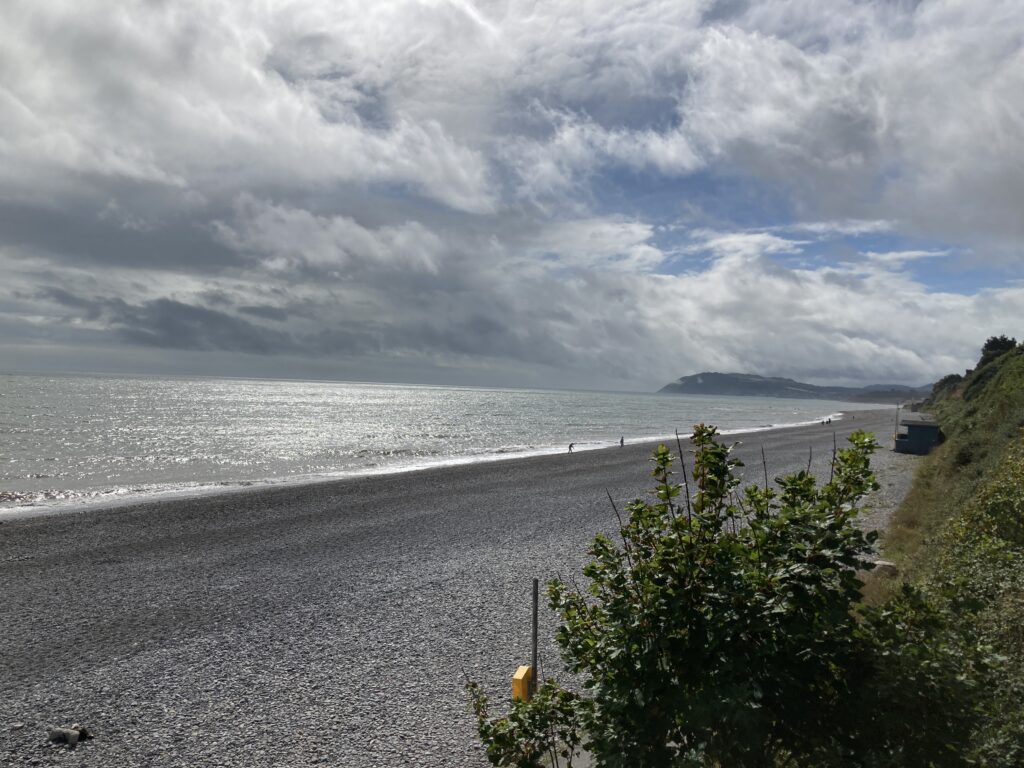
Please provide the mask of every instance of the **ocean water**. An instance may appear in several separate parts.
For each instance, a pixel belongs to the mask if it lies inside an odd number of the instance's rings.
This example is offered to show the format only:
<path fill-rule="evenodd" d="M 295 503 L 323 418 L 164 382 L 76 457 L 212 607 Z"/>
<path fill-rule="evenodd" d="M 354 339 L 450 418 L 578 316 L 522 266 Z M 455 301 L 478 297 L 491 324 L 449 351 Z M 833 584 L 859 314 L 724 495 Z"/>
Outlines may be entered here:
<path fill-rule="evenodd" d="M 579 451 L 617 445 L 620 436 L 630 441 L 665 438 L 703 421 L 731 431 L 813 422 L 847 411 L 878 406 L 807 400 L 472 388 L 299 381 L 57 375 L 0 375 L 0 516 L 13 510 L 116 503 L 163 495 L 196 494 L 238 486 L 308 481 L 565 451 L 571 441 Z"/>

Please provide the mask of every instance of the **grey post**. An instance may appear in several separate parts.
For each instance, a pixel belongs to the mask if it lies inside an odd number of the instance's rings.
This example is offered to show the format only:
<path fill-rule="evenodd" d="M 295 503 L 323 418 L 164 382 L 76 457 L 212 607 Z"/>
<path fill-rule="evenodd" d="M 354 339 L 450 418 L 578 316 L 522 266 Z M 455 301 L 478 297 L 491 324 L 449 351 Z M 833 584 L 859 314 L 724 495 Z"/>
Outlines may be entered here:
<path fill-rule="evenodd" d="M 532 626 L 531 675 L 529 687 L 531 695 L 535 694 L 537 687 L 538 665 L 538 613 L 539 591 L 539 579 L 534 577 L 533 582 L 532 609 Z"/>

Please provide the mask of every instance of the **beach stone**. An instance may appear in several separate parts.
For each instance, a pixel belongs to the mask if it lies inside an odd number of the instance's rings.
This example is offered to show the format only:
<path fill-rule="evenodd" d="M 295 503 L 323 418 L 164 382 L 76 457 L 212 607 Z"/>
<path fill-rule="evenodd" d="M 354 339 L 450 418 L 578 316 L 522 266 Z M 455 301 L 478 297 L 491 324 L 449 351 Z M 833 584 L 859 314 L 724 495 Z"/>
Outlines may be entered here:
<path fill-rule="evenodd" d="M 67 728 L 53 728 L 48 730 L 48 740 L 56 744 L 66 744 L 73 749 L 79 741 L 79 731 Z"/>
<path fill-rule="evenodd" d="M 56 744 L 67 744 L 70 749 L 74 749 L 81 740 L 92 738 L 92 734 L 85 728 L 75 723 L 71 728 L 56 727 L 48 730 L 48 740 Z"/>

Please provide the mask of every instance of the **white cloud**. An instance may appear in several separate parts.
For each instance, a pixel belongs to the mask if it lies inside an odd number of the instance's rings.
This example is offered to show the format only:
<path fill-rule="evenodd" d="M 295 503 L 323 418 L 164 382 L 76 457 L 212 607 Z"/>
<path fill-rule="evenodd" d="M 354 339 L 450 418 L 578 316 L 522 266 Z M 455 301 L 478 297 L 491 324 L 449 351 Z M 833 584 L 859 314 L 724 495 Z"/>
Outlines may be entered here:
<path fill-rule="evenodd" d="M 706 269 L 659 282 L 656 287 L 663 324 L 676 330 L 676 348 L 693 362 L 682 373 L 710 368 L 790 375 L 806 379 L 833 380 L 839 377 L 883 379 L 925 382 L 970 363 L 984 338 L 1002 328 L 1010 332 L 1020 324 L 1019 312 L 1024 303 L 1024 293 L 1019 286 L 995 289 L 971 296 L 933 291 L 893 269 L 899 261 L 881 262 L 871 271 L 827 267 L 814 269 L 785 267 L 769 257 L 772 250 L 785 253 L 789 247 L 771 243 L 760 249 L 746 232 L 733 236 L 723 235 L 707 240 L 705 246 L 718 255 Z"/>
<path fill-rule="evenodd" d="M 760 260 L 766 255 L 777 254 L 797 254 L 802 252 L 802 248 L 808 242 L 785 239 L 769 233 L 744 232 L 734 233 L 725 233 L 700 229 L 692 231 L 691 236 L 695 242 L 686 248 L 686 252 L 693 254 L 707 253 L 712 255 L 720 262 L 727 262 L 734 266 L 739 267 L 748 262 Z"/>
<path fill-rule="evenodd" d="M 793 232 L 805 232 L 825 237 L 848 236 L 857 236 L 890 232 L 896 228 L 896 222 L 885 220 L 868 220 L 848 219 L 839 221 L 801 222 L 777 227 L 778 230 Z"/>
<path fill-rule="evenodd" d="M 193 331 L 199 322 L 218 334 L 181 340 L 182 354 L 195 347 L 239 351 L 230 344 L 344 364 L 345 370 L 406 371 L 443 364 L 450 372 L 494 370 L 494 383 L 541 383 L 560 369 L 568 371 L 563 381 L 610 386 L 614 381 L 651 389 L 683 374 L 709 369 L 745 371 L 823 381 L 923 383 L 971 364 L 983 339 L 995 332 L 1018 334 L 1024 286 L 1008 286 L 971 296 L 930 290 L 900 270 L 901 259 L 885 257 L 846 267 L 791 267 L 776 257 L 800 253 L 803 243 L 765 233 L 702 231 L 692 233 L 691 255 L 706 254 L 710 259 L 678 275 L 650 274 L 637 249 L 650 248 L 651 229 L 629 220 L 557 222 L 529 232 L 443 237 L 419 225 L 372 227 L 252 199 L 242 199 L 232 221 L 221 226 L 225 243 L 254 259 L 248 267 L 201 278 L 150 269 L 124 274 L 109 282 L 77 269 L 55 274 L 44 255 L 0 253 L 0 268 L 11 278 L 0 298 L 0 326 L 26 329 L 8 338 L 49 338 L 50 343 L 84 347 L 129 332 L 172 345 L 171 332 L 183 322 Z M 621 269 L 616 259 L 637 258 L 631 269 Z M 38 287 L 42 273 L 51 283 L 44 291 Z"/>
<path fill-rule="evenodd" d="M 600 185 L 603 167 L 680 177 L 716 167 L 783 185 L 799 210 L 834 218 L 898 219 L 907 226 L 957 237 L 1017 238 L 1023 233 L 1014 202 L 1023 192 L 1017 168 L 1024 162 L 1024 58 L 1019 32 L 1024 25 L 1024 8 L 1014 0 L 988 0 L 980 6 L 951 0 L 906 4 L 768 0 L 730 14 L 711 2 L 573 3 L 343 2 L 135 4 L 115 14 L 98 2 L 38 4 L 20 0 L 0 10 L 0 200 L 88 193 L 100 182 L 147 185 L 229 198 L 257 187 L 298 190 L 320 185 L 395 185 L 461 210 L 489 213 L 515 201 L 502 194 L 501 181 L 511 174 L 518 197 L 570 208 Z"/>
<path fill-rule="evenodd" d="M 946 250 L 935 251 L 917 250 L 910 250 L 906 251 L 878 252 L 867 252 L 863 255 L 870 261 L 887 265 L 896 266 L 912 261 L 917 261 L 925 259 L 941 258 L 949 255 L 950 251 Z"/>
<path fill-rule="evenodd" d="M 454 138 L 435 116 L 412 117 L 395 108 L 381 126 L 365 124 L 356 102 L 345 100 L 363 84 L 351 79 L 289 82 L 274 65 L 279 35 L 298 30 L 275 26 L 286 13 L 234 3 L 138 4 L 117 14 L 96 1 L 61 5 L 13 2 L 0 11 L 0 105 L 5 116 L 0 149 L 0 198 L 28 190 L 44 199 L 67 192 L 69 174 L 82 186 L 89 179 L 233 193 L 254 184 L 296 189 L 323 183 L 405 184 L 419 193 L 460 209 L 485 212 L 494 206 L 487 165 L 477 150 Z M 315 39 L 319 31 L 308 26 L 303 32 Z M 344 9 L 336 9 L 335 18 L 343 21 Z"/>
<path fill-rule="evenodd" d="M 552 56 L 546 68 L 565 67 L 557 81 L 572 83 L 573 94 L 536 82 L 534 94 L 547 109 L 549 131 L 521 144 L 520 171 L 527 189 L 577 191 L 572 183 L 609 164 L 677 176 L 717 167 L 775 184 L 788 192 L 799 211 L 841 219 L 896 220 L 913 234 L 1004 243 L 1024 234 L 1015 203 L 1024 193 L 1018 168 L 1024 165 L 1024 47 L 1019 34 L 1024 25 L 1024 6 L 1012 0 L 992 0 L 981 4 L 942 0 L 916 4 L 855 3 L 827 4 L 781 0 L 753 4 L 743 13 L 701 26 L 698 15 L 688 14 L 649 32 L 652 39 L 674 41 L 674 48 L 634 46 L 634 28 L 598 28 L 595 37 L 610 55 L 583 57 L 569 29 L 562 44 L 567 56 Z M 594 92 L 612 73 L 618 79 L 597 97 Z"/>
<path fill-rule="evenodd" d="M 320 216 L 303 209 L 269 203 L 244 194 L 235 201 L 235 219 L 230 223 L 216 222 L 213 227 L 222 242 L 234 249 L 260 258 L 264 265 L 274 270 L 294 269 L 303 265 L 310 265 L 339 275 L 368 270 L 409 270 L 436 273 L 443 245 L 439 237 L 416 221 L 372 230 L 345 216 Z"/>
<path fill-rule="evenodd" d="M 0 306 L 5 329 L 28 328 L 40 344 L 117 343 L 129 319 L 174 327 L 178 312 L 222 323 L 222 335 L 190 342 L 254 344 L 264 330 L 275 353 L 381 361 L 526 370 L 571 371 L 588 381 L 642 379 L 646 386 L 703 368 L 923 381 L 964 365 L 987 335 L 1015 331 L 1024 295 L 997 272 L 983 274 L 990 287 L 970 297 L 914 282 L 904 268 L 916 260 L 970 253 L 974 265 L 996 264 L 1019 276 L 1024 190 L 1024 6 L 1016 0 L 930 0 L 920 3 L 772 0 L 757 3 L 470 0 L 204 2 L 109 4 L 12 0 L 0 7 Z M 685 210 L 701 210 L 698 230 L 657 229 Z M 834 246 L 840 266 L 814 267 L 812 244 Z M 686 271 L 666 276 L 666 262 Z"/>
<path fill-rule="evenodd" d="M 549 256 L 559 265 L 620 271 L 648 271 L 656 268 L 665 260 L 665 254 L 650 243 L 654 233 L 650 225 L 636 220 L 591 218 L 555 222 L 545 226 L 533 237 L 526 241 L 527 252 L 541 256 Z"/>

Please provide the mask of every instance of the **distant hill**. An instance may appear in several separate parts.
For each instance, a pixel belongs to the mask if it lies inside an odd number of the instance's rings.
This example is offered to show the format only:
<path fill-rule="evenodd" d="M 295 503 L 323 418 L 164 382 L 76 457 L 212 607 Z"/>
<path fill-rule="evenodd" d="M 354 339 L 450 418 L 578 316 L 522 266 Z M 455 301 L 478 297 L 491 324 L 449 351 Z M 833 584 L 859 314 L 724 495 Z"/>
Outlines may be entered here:
<path fill-rule="evenodd" d="M 705 372 L 684 377 L 663 387 L 658 393 L 675 394 L 697 394 L 723 396 L 750 396 L 888 403 L 924 398 L 930 394 L 932 386 L 914 387 L 899 385 L 872 385 L 861 388 L 812 385 L 785 378 L 760 376 L 748 374 Z"/>

